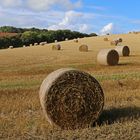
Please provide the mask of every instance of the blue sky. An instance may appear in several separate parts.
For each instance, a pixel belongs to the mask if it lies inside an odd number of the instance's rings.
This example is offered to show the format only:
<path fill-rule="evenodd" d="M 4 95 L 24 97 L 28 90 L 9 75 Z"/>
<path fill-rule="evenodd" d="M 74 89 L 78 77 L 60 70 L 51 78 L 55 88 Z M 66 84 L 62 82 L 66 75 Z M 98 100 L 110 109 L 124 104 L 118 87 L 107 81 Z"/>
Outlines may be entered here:
<path fill-rule="evenodd" d="M 140 0 L 93 0 L 95 1 L 89 0 L 0 0 L 0 26 L 9 25 L 19 27 L 25 27 L 27 28 L 32 27 L 43 28 L 47 28 L 51 30 L 64 29 L 69 29 L 87 33 L 95 32 L 99 34 L 114 33 L 125 33 L 131 31 L 135 31 L 140 30 L 140 9 L 139 11 Z"/>

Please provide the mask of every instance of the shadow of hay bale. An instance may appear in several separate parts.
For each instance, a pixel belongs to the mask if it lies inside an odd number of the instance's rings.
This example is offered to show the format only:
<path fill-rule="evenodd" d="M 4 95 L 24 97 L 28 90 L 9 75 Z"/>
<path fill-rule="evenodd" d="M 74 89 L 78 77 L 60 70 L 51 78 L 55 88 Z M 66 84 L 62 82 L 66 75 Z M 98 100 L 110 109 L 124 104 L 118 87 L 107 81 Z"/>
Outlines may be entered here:
<path fill-rule="evenodd" d="M 123 108 L 113 108 L 109 110 L 104 110 L 98 119 L 93 125 L 94 128 L 96 125 L 102 126 L 100 125 L 106 124 L 110 125 L 116 122 L 117 121 L 122 122 L 123 120 L 123 122 L 128 120 L 135 119 L 139 118 L 140 116 L 140 108 L 138 107 L 127 107 Z"/>

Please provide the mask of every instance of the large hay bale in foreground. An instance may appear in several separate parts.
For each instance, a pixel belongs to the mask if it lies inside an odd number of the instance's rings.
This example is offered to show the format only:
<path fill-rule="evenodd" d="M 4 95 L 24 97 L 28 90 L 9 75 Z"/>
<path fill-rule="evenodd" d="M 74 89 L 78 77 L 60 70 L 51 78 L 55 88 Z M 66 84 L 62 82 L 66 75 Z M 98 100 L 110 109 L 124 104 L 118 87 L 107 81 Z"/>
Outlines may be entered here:
<path fill-rule="evenodd" d="M 9 49 L 13 49 L 14 47 L 13 46 L 9 46 Z"/>
<path fill-rule="evenodd" d="M 59 44 L 55 45 L 53 45 L 52 48 L 52 50 L 61 50 L 61 45 Z"/>
<path fill-rule="evenodd" d="M 113 49 L 104 49 L 100 51 L 97 56 L 97 62 L 102 65 L 108 65 L 113 66 L 118 64 L 119 60 L 119 55 L 117 51 Z"/>
<path fill-rule="evenodd" d="M 118 46 L 114 49 L 117 51 L 120 57 L 121 56 L 129 56 L 130 54 L 130 50 L 128 46 Z"/>
<path fill-rule="evenodd" d="M 79 47 L 79 51 L 84 52 L 88 52 L 88 46 L 86 45 L 82 45 Z"/>
<path fill-rule="evenodd" d="M 48 75 L 48 76 L 43 82 L 40 88 L 40 92 L 39 93 L 41 105 L 49 123 L 54 126 L 57 126 L 63 129 L 71 129 L 84 128 L 88 127 L 93 124 L 99 116 L 102 111 L 104 103 L 104 96 L 103 91 L 100 85 L 96 79 L 90 75 L 84 72 L 69 68 L 64 68 L 66 69 L 60 69 L 55 71 Z"/>

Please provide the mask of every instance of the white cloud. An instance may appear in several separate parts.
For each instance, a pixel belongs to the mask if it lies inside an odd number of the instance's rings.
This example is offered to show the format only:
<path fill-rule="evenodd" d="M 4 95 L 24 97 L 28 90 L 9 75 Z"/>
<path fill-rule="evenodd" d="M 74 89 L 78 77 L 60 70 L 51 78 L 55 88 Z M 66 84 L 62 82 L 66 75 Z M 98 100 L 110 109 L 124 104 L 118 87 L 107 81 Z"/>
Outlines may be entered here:
<path fill-rule="evenodd" d="M 71 10 L 82 6 L 82 4 L 81 0 L 77 0 L 74 2 L 73 2 L 70 0 L 0 0 L 0 6 L 8 8 L 16 7 L 27 8 L 31 10 L 38 11 L 45 11 L 50 10 L 50 9 L 55 7 L 56 9 Z"/>
<path fill-rule="evenodd" d="M 114 24 L 112 23 L 110 23 L 106 25 L 101 29 L 100 33 L 103 35 L 107 34 L 108 33 L 113 33 L 114 31 Z"/>
<path fill-rule="evenodd" d="M 7 7 L 13 7 L 20 6 L 22 4 L 22 0 L 3 0 L 0 2 L 2 6 Z"/>
<path fill-rule="evenodd" d="M 89 28 L 87 24 L 84 24 L 80 26 L 79 31 L 85 33 L 89 30 Z"/>
<path fill-rule="evenodd" d="M 45 11 L 50 9 L 51 7 L 56 6 L 58 7 L 56 8 L 61 8 L 63 7 L 64 9 L 68 9 L 68 10 L 76 8 L 81 6 L 81 1 L 76 1 L 78 2 L 73 3 L 69 0 L 27 0 L 27 3 L 28 7 L 34 10 L 41 11 Z"/>
<path fill-rule="evenodd" d="M 70 11 L 66 12 L 64 17 L 58 24 L 50 26 L 50 27 L 47 28 L 50 30 L 65 29 L 75 29 L 75 25 L 78 24 L 75 22 L 79 22 L 77 21 L 81 19 L 80 18 L 84 15 L 82 13 L 73 11 Z"/>

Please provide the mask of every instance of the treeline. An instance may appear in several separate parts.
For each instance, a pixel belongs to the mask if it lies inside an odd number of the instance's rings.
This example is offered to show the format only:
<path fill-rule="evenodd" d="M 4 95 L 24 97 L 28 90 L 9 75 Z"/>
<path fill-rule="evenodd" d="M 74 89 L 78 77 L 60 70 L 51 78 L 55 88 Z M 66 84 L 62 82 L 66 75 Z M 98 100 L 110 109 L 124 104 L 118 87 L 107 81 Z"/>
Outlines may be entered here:
<path fill-rule="evenodd" d="M 90 34 L 81 33 L 76 31 L 65 30 L 49 31 L 46 29 L 41 29 L 33 28 L 27 29 L 17 28 L 10 26 L 2 26 L 4 27 L 0 27 L 0 32 L 13 33 L 17 33 L 17 35 L 13 36 L 8 36 L 0 37 L 0 49 L 8 48 L 9 46 L 20 47 L 24 45 L 27 45 L 37 43 L 48 41 L 46 42 L 51 43 L 55 41 L 56 40 L 60 41 L 64 41 L 67 37 L 70 40 L 76 38 L 80 38 L 94 36 L 98 36 L 94 33 Z"/>

